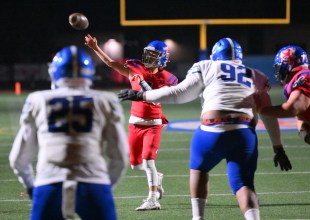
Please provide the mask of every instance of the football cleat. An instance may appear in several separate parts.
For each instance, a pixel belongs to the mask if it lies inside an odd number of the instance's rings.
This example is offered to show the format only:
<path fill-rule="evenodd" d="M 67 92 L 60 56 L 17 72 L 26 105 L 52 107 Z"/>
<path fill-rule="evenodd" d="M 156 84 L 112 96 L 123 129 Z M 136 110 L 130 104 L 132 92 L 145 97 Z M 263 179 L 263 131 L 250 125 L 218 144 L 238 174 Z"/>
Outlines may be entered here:
<path fill-rule="evenodd" d="M 145 200 L 142 205 L 136 208 L 135 210 L 138 211 L 156 210 L 160 210 L 161 208 L 161 207 L 160 203 L 156 200 L 149 198 Z"/>

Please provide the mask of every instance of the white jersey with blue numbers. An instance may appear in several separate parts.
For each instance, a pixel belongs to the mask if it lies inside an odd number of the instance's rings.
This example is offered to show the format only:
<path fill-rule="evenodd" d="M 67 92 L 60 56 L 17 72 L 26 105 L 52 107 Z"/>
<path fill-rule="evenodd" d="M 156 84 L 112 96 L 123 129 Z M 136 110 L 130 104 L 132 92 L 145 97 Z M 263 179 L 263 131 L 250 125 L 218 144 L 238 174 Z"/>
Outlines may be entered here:
<path fill-rule="evenodd" d="M 60 89 L 33 92 L 27 97 L 20 120 L 21 127 L 15 139 L 10 155 L 10 163 L 19 179 L 26 188 L 60 182 L 70 179 L 83 182 L 105 184 L 115 184 L 119 179 L 126 168 L 128 160 L 128 146 L 127 139 L 124 127 L 124 116 L 122 107 L 115 94 L 113 93 L 80 88 L 58 88 Z M 31 163 L 38 150 L 38 155 L 35 175 L 33 172 Z"/>
<path fill-rule="evenodd" d="M 254 93 L 264 92 L 268 92 L 269 88 L 268 78 L 259 71 L 245 67 L 240 61 L 217 61 L 205 60 L 194 64 L 189 70 L 184 80 L 176 86 L 150 91 L 146 91 L 145 96 L 146 101 L 158 101 L 162 103 L 186 103 L 200 97 L 202 102 L 202 110 L 201 114 L 212 110 L 231 111 L 235 111 L 247 114 L 252 117 L 256 117 L 255 108 L 255 102 L 253 96 Z"/>

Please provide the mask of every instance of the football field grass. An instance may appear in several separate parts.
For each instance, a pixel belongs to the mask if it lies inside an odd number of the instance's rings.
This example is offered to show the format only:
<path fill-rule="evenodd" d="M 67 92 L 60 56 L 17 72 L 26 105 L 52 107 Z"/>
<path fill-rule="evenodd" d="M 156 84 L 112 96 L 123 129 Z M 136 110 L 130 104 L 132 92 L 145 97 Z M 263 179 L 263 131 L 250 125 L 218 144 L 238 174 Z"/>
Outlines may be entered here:
<path fill-rule="evenodd" d="M 147 195 L 148 189 L 145 173 L 129 170 L 116 188 L 114 193 L 118 216 L 119 220 L 191 220 L 191 208 L 189 188 L 189 149 L 192 132 L 175 132 L 165 131 L 162 135 L 162 140 L 156 163 L 158 170 L 164 174 L 163 186 L 165 190 L 164 196 L 160 202 L 163 209 L 155 211 L 136 212 L 135 208 L 140 205 Z M 266 132 L 258 132 L 259 144 L 259 158 L 255 181 L 256 189 L 260 203 L 261 219 L 293 220 L 310 219 L 310 147 L 302 142 L 299 138 L 296 131 L 292 132 L 284 131 L 282 137 L 286 151 L 294 168 L 288 172 L 282 171 L 274 166 L 272 159 L 273 153 L 270 141 Z M 29 219 L 29 214 L 31 207 L 31 203 L 21 185 L 9 167 L 8 156 L 14 137 L 19 127 L 19 117 L 26 93 L 19 96 L 8 93 L 2 93 L 0 97 L 0 214 L 0 220 L 22 220 Z M 223 160 L 210 174 L 210 193 L 205 213 L 205 219 L 216 220 L 234 220 L 243 219 L 234 196 L 230 189 L 227 178 L 225 162 Z M 200 112 L 200 102 L 197 100 L 188 104 L 176 105 L 164 105 L 164 112 L 170 120 L 195 120 L 199 118 Z M 276 104 L 280 102 L 282 97 L 280 89 L 273 89 L 271 94 Z M 127 121 L 128 121 L 130 102 L 124 102 L 123 105 Z"/>

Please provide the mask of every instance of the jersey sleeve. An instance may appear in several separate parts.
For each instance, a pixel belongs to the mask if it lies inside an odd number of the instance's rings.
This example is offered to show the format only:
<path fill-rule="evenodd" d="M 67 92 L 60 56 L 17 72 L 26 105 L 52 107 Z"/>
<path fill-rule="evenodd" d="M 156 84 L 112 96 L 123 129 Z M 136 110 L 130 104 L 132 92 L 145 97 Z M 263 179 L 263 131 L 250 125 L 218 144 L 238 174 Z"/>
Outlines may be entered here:
<path fill-rule="evenodd" d="M 172 103 L 179 104 L 189 102 L 194 100 L 200 95 L 204 88 L 203 79 L 202 81 L 201 71 L 199 68 L 199 66 L 194 64 L 194 65 L 188 72 L 186 77 L 182 82 L 175 86 L 167 87 L 150 91 L 146 91 L 145 94 L 146 101 L 166 103 L 174 104 Z"/>
<path fill-rule="evenodd" d="M 37 152 L 37 132 L 33 115 L 35 108 L 35 102 L 38 98 L 35 94 L 30 94 L 26 100 L 22 112 L 20 119 L 20 128 L 15 138 L 9 157 L 10 165 L 19 180 L 25 188 L 30 188 L 33 186 L 34 176 L 33 172 L 32 161 Z"/>
<path fill-rule="evenodd" d="M 254 79 L 254 83 L 256 87 L 257 92 L 269 92 L 271 88 L 270 84 L 269 79 L 265 74 L 260 71 L 256 69 L 253 69 Z"/>
<path fill-rule="evenodd" d="M 256 69 L 252 69 L 248 68 L 247 71 L 251 71 L 256 90 L 254 94 L 255 100 L 257 105 L 258 105 L 261 107 L 267 106 L 271 106 L 272 105 L 271 98 L 269 92 L 271 88 L 270 85 L 269 79 L 265 74 L 260 71 Z"/>
<path fill-rule="evenodd" d="M 165 85 L 163 86 L 174 86 L 178 84 L 178 78 L 173 74 L 165 70 L 163 70 L 164 73 L 166 77 L 165 76 L 166 80 L 165 78 Z"/>
<path fill-rule="evenodd" d="M 149 70 L 144 66 L 140 60 L 132 59 L 131 60 L 127 60 L 125 64 L 125 68 L 129 68 L 132 72 L 139 74 L 142 74 L 146 72 L 149 72 Z"/>
<path fill-rule="evenodd" d="M 296 90 L 302 91 L 301 92 L 308 97 L 310 97 L 310 72 L 300 72 L 302 73 L 298 74 L 293 78 L 288 87 L 288 92 L 289 94 L 293 91 Z"/>
<path fill-rule="evenodd" d="M 107 124 L 103 132 L 104 140 L 108 141 L 107 142 L 107 148 L 106 155 L 109 159 L 108 167 L 110 179 L 111 179 L 111 183 L 114 187 L 116 185 L 124 173 L 127 167 L 128 163 L 128 149 L 129 149 L 128 145 L 127 136 L 124 127 L 124 114 L 122 106 L 117 98 L 114 94 L 109 94 L 109 100 L 108 105 L 104 106 L 106 114 Z"/>

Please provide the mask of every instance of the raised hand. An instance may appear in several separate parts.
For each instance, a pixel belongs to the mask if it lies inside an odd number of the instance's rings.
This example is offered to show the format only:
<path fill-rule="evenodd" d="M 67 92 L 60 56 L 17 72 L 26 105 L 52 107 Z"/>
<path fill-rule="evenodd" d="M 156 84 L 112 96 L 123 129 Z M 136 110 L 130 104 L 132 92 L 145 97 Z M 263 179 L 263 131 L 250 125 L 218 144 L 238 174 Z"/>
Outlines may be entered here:
<path fill-rule="evenodd" d="M 97 47 L 97 40 L 94 36 L 93 38 L 90 34 L 87 34 L 85 37 L 85 46 L 86 44 L 89 48 L 94 49 Z"/>

